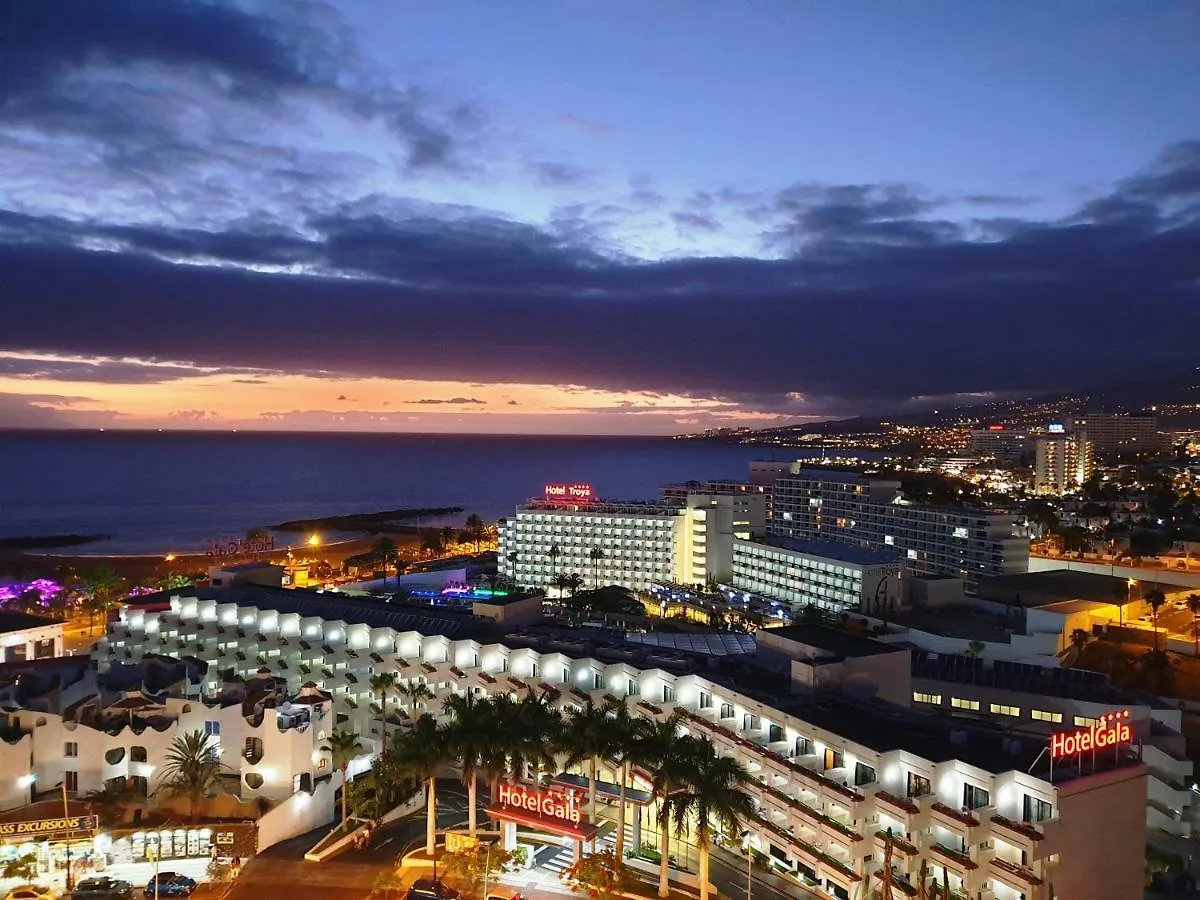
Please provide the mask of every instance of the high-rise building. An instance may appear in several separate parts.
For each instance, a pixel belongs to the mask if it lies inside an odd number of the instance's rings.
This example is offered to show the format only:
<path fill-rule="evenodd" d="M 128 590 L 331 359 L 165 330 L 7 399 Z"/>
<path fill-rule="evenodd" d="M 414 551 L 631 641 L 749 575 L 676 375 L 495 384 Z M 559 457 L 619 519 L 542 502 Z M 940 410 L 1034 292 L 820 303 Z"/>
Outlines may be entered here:
<path fill-rule="evenodd" d="M 971 429 L 969 449 L 972 454 L 980 457 L 993 458 L 999 465 L 1010 465 L 1016 463 L 1025 454 L 1029 453 L 1032 447 L 1031 435 L 1028 429 L 999 425 L 990 425 L 984 429 Z"/>
<path fill-rule="evenodd" d="M 1112 414 L 1088 414 L 1071 419 L 1069 428 L 1071 432 L 1086 432 L 1095 450 L 1099 452 L 1122 451 L 1152 451 L 1161 449 L 1167 445 L 1167 437 L 1159 431 L 1158 421 L 1155 416 Z"/>
<path fill-rule="evenodd" d="M 1069 434 L 1062 434 L 1039 438 L 1035 445 L 1035 492 L 1044 495 L 1060 495 L 1074 492 L 1091 476 L 1094 466 L 1093 446 L 1088 432 L 1074 431 Z"/>
<path fill-rule="evenodd" d="M 898 481 L 865 476 L 850 472 L 804 469 L 793 475 L 781 475 L 773 485 L 768 535 L 804 540 L 835 541 L 875 550 L 901 553 L 909 570 L 918 575 L 963 577 L 965 590 L 974 593 L 980 576 L 1027 572 L 1028 565 L 1028 541 L 1016 534 L 1016 517 L 1010 514 L 972 507 L 919 506 L 903 499 Z"/>

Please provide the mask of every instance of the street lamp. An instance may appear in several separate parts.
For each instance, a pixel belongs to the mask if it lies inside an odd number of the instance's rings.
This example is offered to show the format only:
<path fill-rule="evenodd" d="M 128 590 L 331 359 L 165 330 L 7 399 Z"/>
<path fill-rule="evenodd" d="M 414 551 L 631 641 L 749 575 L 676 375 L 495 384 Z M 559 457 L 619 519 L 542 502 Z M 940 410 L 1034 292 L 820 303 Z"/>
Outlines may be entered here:
<path fill-rule="evenodd" d="M 321 542 L 320 535 L 314 533 L 308 537 L 307 544 L 312 547 L 316 547 L 320 545 Z"/>

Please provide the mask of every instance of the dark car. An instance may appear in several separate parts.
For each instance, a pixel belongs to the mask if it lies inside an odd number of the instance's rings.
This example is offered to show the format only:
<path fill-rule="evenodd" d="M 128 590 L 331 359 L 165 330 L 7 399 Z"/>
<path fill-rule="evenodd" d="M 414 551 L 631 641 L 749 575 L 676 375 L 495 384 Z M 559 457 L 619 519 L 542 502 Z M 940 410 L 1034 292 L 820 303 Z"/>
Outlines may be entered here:
<path fill-rule="evenodd" d="M 460 894 L 440 881 L 435 881 L 431 879 L 418 879 L 406 894 L 405 900 L 460 900 Z"/>
<path fill-rule="evenodd" d="M 132 900 L 134 893 L 133 884 L 127 881 L 106 877 L 91 877 L 83 880 L 76 884 L 71 896 L 80 900 Z"/>
<path fill-rule="evenodd" d="M 188 896 L 197 888 L 197 883 L 194 879 L 178 873 L 170 872 L 160 872 L 149 881 L 145 889 L 145 895 L 149 898 L 173 896 Z"/>

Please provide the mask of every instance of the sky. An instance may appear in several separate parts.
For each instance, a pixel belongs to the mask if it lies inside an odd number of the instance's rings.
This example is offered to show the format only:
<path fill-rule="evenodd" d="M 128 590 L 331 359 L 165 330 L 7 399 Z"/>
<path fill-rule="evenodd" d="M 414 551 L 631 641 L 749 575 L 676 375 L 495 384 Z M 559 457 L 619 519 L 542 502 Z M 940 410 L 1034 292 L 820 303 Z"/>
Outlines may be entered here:
<path fill-rule="evenodd" d="M 892 413 L 1118 383 L 1195 368 L 1200 312 L 1200 6 L 1191 1 L 1001 3 L 779 0 L 246 0 L 0 0 L 0 426 L 656 434 Z"/>

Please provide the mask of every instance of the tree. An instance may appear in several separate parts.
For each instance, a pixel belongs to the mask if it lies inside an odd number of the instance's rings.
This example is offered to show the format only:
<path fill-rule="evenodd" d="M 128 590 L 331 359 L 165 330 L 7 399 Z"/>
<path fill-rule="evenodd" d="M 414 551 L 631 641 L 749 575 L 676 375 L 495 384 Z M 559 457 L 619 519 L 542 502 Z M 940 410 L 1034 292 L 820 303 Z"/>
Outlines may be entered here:
<path fill-rule="evenodd" d="M 445 551 L 446 543 L 439 531 L 435 529 L 428 529 L 422 534 L 421 551 L 429 553 L 431 557 L 439 555 Z"/>
<path fill-rule="evenodd" d="M 245 535 L 245 542 L 251 543 L 268 540 L 270 536 L 268 531 L 265 528 L 257 527 L 248 530 Z"/>
<path fill-rule="evenodd" d="M 411 729 L 398 735 L 396 743 L 397 768 L 407 776 L 426 783 L 426 853 L 432 857 L 436 849 L 436 777 L 438 769 L 451 757 L 447 747 L 446 732 L 429 716 L 417 717 Z"/>
<path fill-rule="evenodd" d="M 398 549 L 396 544 L 393 539 L 385 535 L 378 538 L 374 544 L 372 550 L 373 554 L 379 558 L 385 566 L 396 561 Z"/>
<path fill-rule="evenodd" d="M 146 800 L 145 796 L 123 779 L 119 781 L 113 779 L 103 790 L 90 792 L 82 799 L 98 817 L 102 825 L 111 828 L 121 825 L 124 821 L 126 812 L 129 807 Z"/>
<path fill-rule="evenodd" d="M 401 696 L 405 697 L 409 702 L 410 713 L 413 718 L 420 718 L 417 714 L 418 704 L 426 700 L 433 699 L 434 694 L 424 682 L 411 681 L 406 684 L 397 687 L 396 692 Z"/>
<path fill-rule="evenodd" d="M 464 896 L 469 899 L 482 897 L 488 881 L 493 874 L 500 874 L 514 867 L 518 856 L 517 851 L 507 851 L 493 844 L 481 842 L 462 850 L 444 853 L 440 859 L 447 873 L 464 885 Z"/>
<path fill-rule="evenodd" d="M 1192 615 L 1193 621 L 1193 655 L 1200 658 L 1200 594 L 1189 594 L 1186 601 L 1188 609 Z"/>
<path fill-rule="evenodd" d="M 519 554 L 515 551 L 511 551 L 505 556 L 509 564 L 510 580 L 514 587 L 517 586 L 516 574 L 517 568 L 517 564 L 519 560 Z"/>
<path fill-rule="evenodd" d="M 579 589 L 583 586 L 584 582 L 583 578 L 577 573 L 570 573 L 565 576 L 565 585 L 570 594 L 571 598 L 574 599 Z"/>
<path fill-rule="evenodd" d="M 198 821 L 200 804 L 208 796 L 219 788 L 222 765 L 219 760 L 219 742 L 197 730 L 176 737 L 169 746 L 165 754 L 158 790 L 169 795 L 186 797 L 189 804 L 189 819 L 194 824 Z"/>
<path fill-rule="evenodd" d="M 598 546 L 594 546 L 589 552 L 589 558 L 592 568 L 593 589 L 598 590 L 600 586 L 598 573 L 599 563 L 606 558 L 605 552 Z"/>
<path fill-rule="evenodd" d="M 397 689 L 398 681 L 396 673 L 392 672 L 380 672 L 370 676 L 369 682 L 372 692 L 378 697 L 380 709 L 381 746 L 386 746 L 387 740 L 387 701 L 389 693 Z"/>
<path fill-rule="evenodd" d="M 596 787 L 601 759 L 608 759 L 615 750 L 615 735 L 610 716 L 610 708 L 606 705 L 597 706 L 589 699 L 583 706 L 569 713 L 564 721 L 562 748 L 567 753 L 566 766 L 579 765 L 586 761 L 588 765 L 588 817 L 590 823 L 596 824 Z"/>
<path fill-rule="evenodd" d="M 93 572 L 83 580 L 84 589 L 88 597 L 87 606 L 89 613 L 89 632 L 93 631 L 97 614 L 106 618 L 108 613 L 115 605 L 121 593 L 122 581 L 113 570 L 107 567 L 101 567 Z"/>
<path fill-rule="evenodd" d="M 551 585 L 557 589 L 559 593 L 559 599 L 561 600 L 564 594 L 569 588 L 571 583 L 569 575 L 563 574 L 555 575 L 551 580 Z"/>
<path fill-rule="evenodd" d="M 1156 586 L 1149 589 L 1145 592 L 1145 601 L 1151 607 L 1152 621 L 1154 632 L 1154 648 L 1156 652 L 1158 651 L 1159 641 L 1158 627 L 1157 622 L 1159 609 L 1166 603 L 1166 597 L 1162 590 Z"/>
<path fill-rule="evenodd" d="M 547 553 L 551 563 L 551 580 L 553 583 L 557 562 L 562 553 L 558 544 L 552 544 Z"/>
<path fill-rule="evenodd" d="M 964 654 L 967 658 L 980 658 L 986 649 L 986 645 L 983 641 L 971 640 Z"/>
<path fill-rule="evenodd" d="M 664 721 L 647 721 L 637 739 L 637 751 L 641 758 L 652 762 L 653 779 L 652 786 L 659 799 L 658 823 L 660 830 L 660 872 L 658 893 L 660 897 L 669 897 L 669 863 L 671 807 L 667 797 L 680 787 L 693 768 L 692 755 L 697 747 L 694 741 L 680 736 L 681 713 L 677 712 Z"/>
<path fill-rule="evenodd" d="M 332 766 L 340 771 L 342 778 L 341 823 L 344 830 L 348 820 L 349 792 L 348 771 L 350 763 L 364 750 L 356 733 L 344 730 L 335 730 L 321 747 L 321 751 L 330 754 Z"/>
<path fill-rule="evenodd" d="M 611 760 L 618 765 L 620 782 L 619 787 L 618 819 L 615 840 L 616 859 L 624 860 L 625 830 L 627 812 L 626 791 L 631 768 L 636 765 L 648 767 L 651 761 L 643 758 L 641 754 L 643 747 L 640 737 L 647 720 L 630 715 L 626 702 L 618 701 L 609 705 L 611 716 L 609 726 L 612 737 Z"/>
<path fill-rule="evenodd" d="M 1119 624 L 1123 624 L 1123 619 L 1124 607 L 1129 601 L 1132 584 L 1132 580 L 1128 581 L 1122 580 L 1114 585 L 1112 589 L 1112 595 L 1115 602 L 1118 606 L 1119 620 Z"/>
<path fill-rule="evenodd" d="M 685 738 L 689 745 L 685 752 L 685 769 L 679 784 L 666 801 L 675 822 L 677 836 L 682 836 L 688 817 L 694 817 L 696 825 L 696 841 L 699 853 L 700 900 L 709 900 L 709 851 L 717 828 L 721 828 L 728 834 L 737 834 L 742 823 L 756 816 L 754 802 L 745 789 L 752 779 L 737 758 L 718 756 L 715 746 L 707 737 Z"/>
<path fill-rule="evenodd" d="M 486 527 L 480 516 L 476 513 L 472 513 L 465 519 L 465 532 L 474 545 L 474 549 L 478 553 L 480 549 L 481 543 L 486 532 Z"/>
<path fill-rule="evenodd" d="M 594 900 L 613 900 L 628 891 L 633 886 L 634 878 L 625 866 L 620 856 L 610 849 L 601 852 L 585 855 L 565 871 L 564 876 L 571 888 L 585 893 Z"/>
<path fill-rule="evenodd" d="M 462 779 L 468 789 L 468 827 L 471 838 L 477 836 L 477 786 L 479 770 L 497 768 L 495 761 L 498 752 L 495 737 L 495 708 L 490 702 L 481 700 L 474 694 L 460 695 L 456 694 L 447 699 L 443 708 L 454 717 L 446 731 L 446 738 L 449 751 L 458 759 Z"/>
<path fill-rule="evenodd" d="M 494 706 L 496 751 L 501 760 L 506 760 L 510 781 L 524 777 L 527 769 L 539 770 L 556 766 L 554 748 L 561 745 L 562 717 L 550 704 L 549 695 L 531 693 L 516 702 L 508 695 L 501 695 L 491 698 Z"/>
<path fill-rule="evenodd" d="M 1077 628 L 1072 631 L 1070 638 L 1070 646 L 1068 651 L 1071 657 L 1073 663 L 1078 663 L 1091 637 L 1085 629 Z"/>

